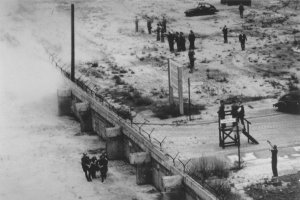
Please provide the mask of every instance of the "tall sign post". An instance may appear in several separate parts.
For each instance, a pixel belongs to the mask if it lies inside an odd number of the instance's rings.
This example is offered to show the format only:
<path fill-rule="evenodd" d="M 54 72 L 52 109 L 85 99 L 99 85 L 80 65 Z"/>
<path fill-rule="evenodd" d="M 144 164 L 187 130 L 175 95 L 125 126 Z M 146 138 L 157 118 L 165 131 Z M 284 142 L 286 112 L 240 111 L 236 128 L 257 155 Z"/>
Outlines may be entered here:
<path fill-rule="evenodd" d="M 74 34 L 74 4 L 71 4 L 71 81 L 73 81 L 74 83 L 75 77 L 75 50 L 74 45 L 75 47 Z"/>
<path fill-rule="evenodd" d="M 174 91 L 176 90 L 178 91 L 179 107 L 179 112 L 182 116 L 184 114 L 183 99 L 183 86 L 182 76 L 183 72 L 182 67 L 170 59 L 168 59 L 168 69 L 169 87 L 169 101 L 170 105 L 173 105 L 174 103 Z"/>

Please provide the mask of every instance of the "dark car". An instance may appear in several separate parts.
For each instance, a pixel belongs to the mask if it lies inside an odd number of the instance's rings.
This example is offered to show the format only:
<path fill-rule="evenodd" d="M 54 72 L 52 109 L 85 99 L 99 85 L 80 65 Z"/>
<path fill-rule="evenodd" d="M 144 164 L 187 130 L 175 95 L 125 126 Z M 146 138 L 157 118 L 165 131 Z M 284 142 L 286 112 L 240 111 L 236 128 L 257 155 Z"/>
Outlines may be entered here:
<path fill-rule="evenodd" d="M 298 91 L 293 91 L 286 94 L 279 98 L 279 101 L 273 105 L 273 107 L 277 107 L 279 111 L 283 111 L 295 113 L 300 113 L 300 91 L 296 90 Z"/>
<path fill-rule="evenodd" d="M 190 16 L 208 15 L 210 15 L 214 14 L 219 11 L 212 5 L 208 3 L 199 3 L 196 8 L 186 10 L 185 13 L 185 14 L 187 17 Z"/>

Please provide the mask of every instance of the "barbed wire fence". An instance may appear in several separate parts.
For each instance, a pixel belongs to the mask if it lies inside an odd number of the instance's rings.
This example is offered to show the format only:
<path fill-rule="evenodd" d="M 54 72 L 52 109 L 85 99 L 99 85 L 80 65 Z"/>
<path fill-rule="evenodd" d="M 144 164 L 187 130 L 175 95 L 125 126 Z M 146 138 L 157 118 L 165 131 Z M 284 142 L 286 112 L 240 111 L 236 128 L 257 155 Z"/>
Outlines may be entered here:
<path fill-rule="evenodd" d="M 125 109 L 121 107 L 118 107 L 109 102 L 105 97 L 100 94 L 96 91 L 97 86 L 88 80 L 83 80 L 82 75 L 75 78 L 74 83 L 92 97 L 99 103 L 107 108 L 111 111 L 117 116 L 119 121 L 122 121 L 128 124 L 153 145 L 160 149 L 160 151 L 164 152 L 164 145 L 167 141 L 167 137 L 160 139 L 156 138 L 152 135 L 155 131 L 155 128 L 150 125 L 148 119 L 139 118 L 141 119 L 132 117 L 131 113 L 131 109 Z M 62 75 L 66 78 L 71 79 L 70 69 L 68 70 L 69 66 L 67 64 L 63 63 L 61 59 L 56 55 L 47 51 L 49 55 L 49 59 L 54 66 L 59 69 Z M 189 169 L 188 164 L 190 164 L 191 158 L 186 162 L 180 160 L 178 156 L 179 156 L 180 152 L 173 156 L 168 153 L 164 153 L 168 157 L 172 159 L 173 166 L 186 173 Z M 142 127 L 147 125 L 148 130 Z"/>

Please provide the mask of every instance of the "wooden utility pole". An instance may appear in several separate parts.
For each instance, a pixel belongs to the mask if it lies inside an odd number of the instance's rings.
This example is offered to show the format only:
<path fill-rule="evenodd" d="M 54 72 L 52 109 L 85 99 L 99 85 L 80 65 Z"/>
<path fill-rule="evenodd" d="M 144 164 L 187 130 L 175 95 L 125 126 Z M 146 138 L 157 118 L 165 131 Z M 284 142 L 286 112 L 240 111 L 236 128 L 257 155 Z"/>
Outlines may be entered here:
<path fill-rule="evenodd" d="M 74 35 L 74 4 L 71 4 L 71 81 L 73 81 L 74 83 L 75 77 L 75 45 L 74 38 L 75 40 Z"/>
<path fill-rule="evenodd" d="M 190 93 L 190 78 L 188 78 L 188 91 L 189 105 L 188 110 L 189 108 L 189 121 L 191 121 L 191 106 Z"/>

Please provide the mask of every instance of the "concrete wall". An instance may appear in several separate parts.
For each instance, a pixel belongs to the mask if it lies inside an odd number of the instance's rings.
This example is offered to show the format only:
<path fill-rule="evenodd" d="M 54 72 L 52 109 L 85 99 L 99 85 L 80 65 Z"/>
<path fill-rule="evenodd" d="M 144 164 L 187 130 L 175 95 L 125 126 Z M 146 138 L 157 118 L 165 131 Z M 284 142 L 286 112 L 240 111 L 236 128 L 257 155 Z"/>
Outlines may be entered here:
<path fill-rule="evenodd" d="M 119 130 L 121 135 L 118 135 L 119 132 L 115 129 L 111 131 L 111 137 L 107 137 L 107 132 L 107 128 L 113 128 L 111 127 L 106 127 L 106 123 L 102 124 L 100 117 L 92 118 L 93 129 L 97 128 L 96 132 L 106 136 L 107 138 L 107 152 L 110 159 L 125 159 L 129 161 L 130 153 L 139 152 L 147 152 L 151 157 L 151 162 L 147 164 L 137 164 L 137 184 L 144 184 L 150 182 L 160 191 L 166 191 L 162 178 L 166 176 L 178 175 L 182 177 L 182 186 L 188 194 L 187 196 L 192 199 L 216 200 L 217 198 L 186 174 L 185 174 L 175 167 L 169 164 L 169 158 L 164 155 L 157 146 L 154 145 L 136 130 L 131 127 L 127 122 L 120 118 L 114 113 L 97 101 L 90 95 L 84 92 L 70 81 L 67 80 L 72 91 L 72 95 L 84 102 L 88 102 L 90 109 L 106 120 L 115 127 L 121 127 Z M 103 126 L 106 130 L 102 130 Z M 152 178 L 148 178 L 150 174 Z"/>

